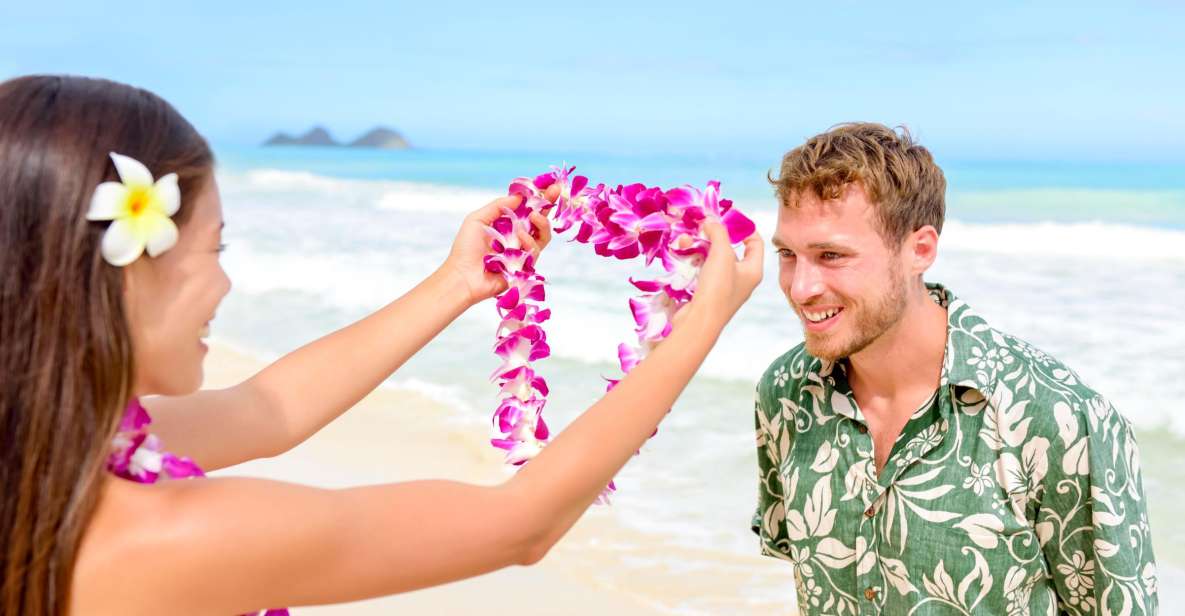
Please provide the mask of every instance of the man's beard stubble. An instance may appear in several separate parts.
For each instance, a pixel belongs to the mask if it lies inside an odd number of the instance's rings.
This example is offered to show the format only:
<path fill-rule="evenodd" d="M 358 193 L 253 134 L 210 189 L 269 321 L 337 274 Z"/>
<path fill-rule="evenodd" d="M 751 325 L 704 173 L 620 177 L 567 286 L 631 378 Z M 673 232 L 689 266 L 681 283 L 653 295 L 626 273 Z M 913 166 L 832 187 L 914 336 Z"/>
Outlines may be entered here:
<path fill-rule="evenodd" d="M 864 310 L 845 303 L 844 316 L 855 318 L 852 334 L 847 340 L 830 340 L 833 335 L 828 335 L 821 341 L 817 335 L 812 341 L 812 334 L 804 329 L 807 350 L 810 355 L 828 361 L 834 361 L 849 357 L 868 347 L 900 320 L 907 306 L 906 291 L 906 284 L 899 274 L 899 268 L 895 262 L 889 273 L 891 283 L 887 292 L 878 298 L 875 304 Z"/>

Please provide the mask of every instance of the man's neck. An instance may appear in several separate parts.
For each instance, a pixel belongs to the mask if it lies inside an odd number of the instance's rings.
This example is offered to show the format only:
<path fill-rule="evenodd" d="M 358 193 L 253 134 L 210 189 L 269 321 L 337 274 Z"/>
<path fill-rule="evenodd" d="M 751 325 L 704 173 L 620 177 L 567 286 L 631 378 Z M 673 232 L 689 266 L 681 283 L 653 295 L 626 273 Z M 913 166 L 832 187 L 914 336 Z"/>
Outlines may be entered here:
<path fill-rule="evenodd" d="M 947 311 L 931 299 L 925 289 L 913 296 L 902 319 L 870 345 L 849 358 L 848 380 L 858 399 L 896 400 L 902 397 L 912 397 L 912 393 L 921 390 L 932 391 L 939 382 L 947 338 Z"/>
<path fill-rule="evenodd" d="M 914 294 L 901 319 L 869 346 L 849 358 L 848 380 L 872 436 L 875 467 L 878 477 L 885 466 L 901 431 L 915 411 L 931 397 L 940 380 L 947 335 L 947 317 L 945 309 L 933 302 L 924 290 Z"/>

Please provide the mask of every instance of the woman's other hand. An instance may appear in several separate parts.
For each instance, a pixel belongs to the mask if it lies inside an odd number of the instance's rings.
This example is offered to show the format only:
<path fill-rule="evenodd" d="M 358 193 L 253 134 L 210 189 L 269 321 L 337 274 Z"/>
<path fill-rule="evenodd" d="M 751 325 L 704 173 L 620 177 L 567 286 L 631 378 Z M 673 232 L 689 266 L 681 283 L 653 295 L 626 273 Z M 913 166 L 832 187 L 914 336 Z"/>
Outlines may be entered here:
<path fill-rule="evenodd" d="M 468 294 L 469 303 L 474 304 L 495 296 L 506 290 L 507 284 L 502 274 L 490 273 L 485 268 L 484 259 L 492 250 L 490 238 L 485 229 L 506 211 L 518 207 L 521 201 L 519 196 L 500 197 L 466 216 L 457 234 L 450 252 L 442 268 L 445 272 L 458 278 Z M 533 212 L 529 218 L 534 228 L 530 234 L 520 229 L 517 234 L 523 248 L 530 251 L 538 259 L 540 253 L 548 244 L 553 236 L 549 220 L 540 212 Z M 554 202 L 559 196 L 559 187 L 554 185 L 544 194 L 549 201 Z"/>
<path fill-rule="evenodd" d="M 755 232 L 743 240 L 743 257 L 738 259 L 732 247 L 725 227 L 717 222 L 707 222 L 703 228 L 711 244 L 708 255 L 699 273 L 694 298 L 680 313 L 691 311 L 701 313 L 710 322 L 722 328 L 745 302 L 763 278 L 763 246 L 761 236 Z M 688 315 L 680 314 L 676 319 L 676 327 L 682 318 Z"/>

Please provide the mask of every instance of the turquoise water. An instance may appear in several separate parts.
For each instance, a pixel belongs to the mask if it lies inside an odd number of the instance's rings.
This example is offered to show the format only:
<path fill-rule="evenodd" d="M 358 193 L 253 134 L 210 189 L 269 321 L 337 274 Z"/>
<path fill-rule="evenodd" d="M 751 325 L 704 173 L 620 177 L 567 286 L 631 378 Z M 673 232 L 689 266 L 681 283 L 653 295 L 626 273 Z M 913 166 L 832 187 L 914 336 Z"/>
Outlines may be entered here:
<path fill-rule="evenodd" d="M 608 184 L 640 182 L 650 185 L 671 186 L 686 183 L 701 185 L 714 178 L 721 181 L 724 192 L 735 200 L 773 205 L 771 188 L 765 178 L 768 172 L 776 175 L 781 153 L 747 157 L 698 155 L 631 156 L 573 152 L 529 153 L 433 150 L 379 151 L 326 148 L 280 148 L 230 147 L 217 150 L 222 164 L 229 169 L 266 168 L 308 172 L 340 178 L 371 180 L 397 180 L 443 185 L 501 190 L 515 177 L 544 170 L 563 161 L 578 165 L 578 172 Z M 970 222 L 1094 221 L 1140 224 L 1185 230 L 1185 164 L 1153 163 L 941 161 L 949 186 L 949 216 Z"/>
<path fill-rule="evenodd" d="M 948 220 L 940 242 L 940 258 L 926 278 L 944 283 L 996 326 L 1031 342 L 1065 361 L 1134 423 L 1141 448 L 1156 552 L 1162 565 L 1166 606 L 1185 578 L 1185 528 L 1178 513 L 1185 505 L 1185 413 L 1185 316 L 1185 168 L 1166 164 L 952 162 L 944 163 L 948 178 Z M 768 238 L 775 220 L 775 205 L 765 175 L 781 153 L 763 159 L 622 155 L 423 151 L 395 152 L 286 148 L 225 148 L 218 151 L 229 248 L 223 260 L 235 284 L 214 325 L 215 335 L 261 353 L 281 353 L 361 317 L 410 289 L 444 259 L 461 216 L 503 193 L 512 177 L 537 174 L 564 159 L 606 184 L 639 181 L 666 186 L 722 179 L 723 194 L 752 216 Z M 769 362 L 801 340 L 801 328 L 776 286 L 776 264 L 768 258 L 765 282 L 732 322 L 658 434 L 621 474 L 614 512 L 628 524 L 702 550 L 754 553 L 757 547 L 747 528 L 755 497 L 752 386 Z M 631 339 L 627 277 L 644 274 L 641 264 L 596 258 L 584 245 L 556 240 L 539 266 L 549 281 L 547 302 L 555 315 L 546 327 L 554 355 L 538 366 L 553 388 L 546 414 L 554 427 L 563 428 L 603 391 L 603 377 L 616 375 L 616 344 Z M 497 321 L 492 306 L 477 306 L 459 319 L 395 375 L 393 382 L 442 398 L 457 410 L 457 430 L 485 437 L 496 391 L 486 379 L 498 362 L 490 350 Z"/>

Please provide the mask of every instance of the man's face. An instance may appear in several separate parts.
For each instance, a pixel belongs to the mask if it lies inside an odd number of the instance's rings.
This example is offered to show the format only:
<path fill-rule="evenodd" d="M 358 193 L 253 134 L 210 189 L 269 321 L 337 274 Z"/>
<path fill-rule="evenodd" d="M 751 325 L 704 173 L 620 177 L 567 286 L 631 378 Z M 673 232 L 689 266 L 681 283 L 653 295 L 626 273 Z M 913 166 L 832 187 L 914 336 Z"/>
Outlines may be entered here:
<path fill-rule="evenodd" d="M 851 183 L 839 199 L 823 201 L 810 194 L 803 194 L 797 205 L 779 207 L 778 225 L 772 241 L 777 250 L 779 262 L 779 284 L 803 324 L 807 351 L 815 357 L 832 361 L 850 356 L 867 347 L 901 319 L 907 304 L 907 281 L 903 273 L 902 251 L 888 248 L 877 230 L 873 207 L 859 183 Z"/>

